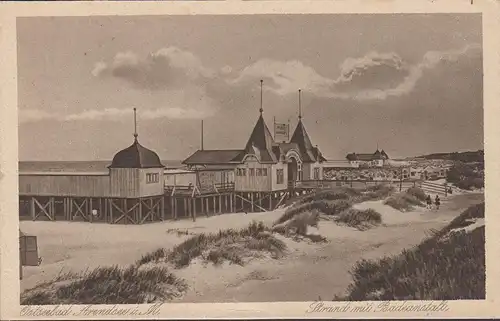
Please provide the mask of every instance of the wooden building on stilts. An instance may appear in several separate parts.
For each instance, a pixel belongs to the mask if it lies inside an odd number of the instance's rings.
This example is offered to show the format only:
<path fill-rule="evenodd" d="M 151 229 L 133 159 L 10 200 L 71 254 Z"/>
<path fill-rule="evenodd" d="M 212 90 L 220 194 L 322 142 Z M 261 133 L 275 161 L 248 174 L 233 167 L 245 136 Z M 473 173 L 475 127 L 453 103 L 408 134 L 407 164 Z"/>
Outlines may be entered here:
<path fill-rule="evenodd" d="M 182 162 L 189 167 L 203 171 L 218 166 L 234 172 L 234 180 L 233 201 L 235 205 L 234 209 L 237 213 L 241 211 L 249 212 L 273 210 L 283 203 L 283 201 L 297 191 L 296 187 L 297 183 L 303 180 L 322 180 L 322 162 L 326 160 L 322 155 L 318 147 L 313 146 L 302 120 L 300 93 L 299 89 L 299 120 L 296 128 L 289 142 L 276 142 L 267 126 L 263 117 L 262 90 L 262 80 L 261 83 L 261 104 L 257 121 L 244 149 L 238 150 L 199 150 Z"/>
<path fill-rule="evenodd" d="M 135 130 L 133 144 L 118 152 L 114 157 L 108 169 L 108 173 L 66 172 L 47 172 L 19 173 L 19 189 L 20 217 L 35 220 L 56 220 L 98 222 L 103 222 L 117 224 L 139 224 L 150 221 L 159 221 L 165 219 L 164 176 L 164 168 L 157 154 L 141 145 L 138 140 L 137 130 Z M 134 123 L 136 119 L 136 111 L 134 107 Z"/>

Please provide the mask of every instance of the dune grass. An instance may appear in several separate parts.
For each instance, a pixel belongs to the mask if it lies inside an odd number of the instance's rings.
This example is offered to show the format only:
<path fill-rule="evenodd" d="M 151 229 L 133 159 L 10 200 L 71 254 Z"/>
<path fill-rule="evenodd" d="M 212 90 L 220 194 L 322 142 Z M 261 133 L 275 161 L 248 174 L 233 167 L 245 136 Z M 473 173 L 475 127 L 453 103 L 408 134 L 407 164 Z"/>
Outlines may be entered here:
<path fill-rule="evenodd" d="M 393 195 L 387 198 L 383 203 L 394 208 L 400 211 L 404 212 L 413 210 L 415 206 L 423 206 L 423 202 L 425 201 L 426 197 L 425 192 L 421 189 L 417 187 L 412 187 L 406 191 Z"/>
<path fill-rule="evenodd" d="M 356 228 L 359 230 L 365 230 L 377 225 L 381 224 L 382 220 L 381 214 L 376 211 L 372 209 L 360 210 L 351 208 L 340 213 L 335 219 L 336 222 L 342 223 L 348 226 Z"/>
<path fill-rule="evenodd" d="M 324 190 L 312 193 L 303 197 L 297 201 L 295 205 L 288 208 L 285 212 L 274 224 L 275 226 L 282 224 L 291 220 L 295 217 L 304 213 L 317 212 L 321 214 L 334 217 L 334 220 L 340 223 L 355 227 L 363 230 L 370 226 L 378 225 L 381 220 L 380 214 L 373 211 L 359 211 L 350 209 L 353 204 L 371 200 L 382 199 L 390 195 L 394 192 L 394 187 L 383 185 L 373 185 L 362 189 L 356 189 L 344 187 L 328 190 Z"/>
<path fill-rule="evenodd" d="M 66 280 L 59 279 L 25 292 L 21 296 L 21 305 L 74 304 L 134 304 L 149 303 L 168 300 L 181 295 L 188 288 L 185 282 L 171 273 L 164 267 L 158 267 L 140 270 L 137 266 L 132 265 L 127 268 L 121 268 L 117 266 L 105 267 L 100 267 L 88 272 L 73 276 Z"/>
<path fill-rule="evenodd" d="M 468 233 L 462 232 L 448 233 L 453 229 L 464 224 L 468 219 L 484 217 L 484 203 L 470 207 L 446 227 L 429 238 L 413 249 L 407 250 L 394 257 L 386 257 L 379 260 L 360 260 L 351 271 L 353 282 L 347 289 L 348 294 L 344 297 L 337 297 L 333 300 L 444 300 L 467 299 L 485 299 L 485 230 L 484 226 L 479 227 Z"/>
<path fill-rule="evenodd" d="M 175 268 L 182 268 L 188 266 L 195 258 L 200 258 L 205 262 L 210 262 L 216 265 L 220 264 L 226 261 L 230 263 L 242 265 L 245 263 L 245 259 L 267 254 L 274 258 L 282 257 L 286 250 L 286 246 L 284 242 L 274 237 L 268 228 L 261 222 L 252 221 L 247 227 L 240 230 L 229 229 L 220 231 L 216 233 L 202 233 L 192 237 L 174 247 L 172 250 L 159 249 L 143 256 L 137 263 L 138 266 L 152 262 L 164 261 L 173 264 Z"/>

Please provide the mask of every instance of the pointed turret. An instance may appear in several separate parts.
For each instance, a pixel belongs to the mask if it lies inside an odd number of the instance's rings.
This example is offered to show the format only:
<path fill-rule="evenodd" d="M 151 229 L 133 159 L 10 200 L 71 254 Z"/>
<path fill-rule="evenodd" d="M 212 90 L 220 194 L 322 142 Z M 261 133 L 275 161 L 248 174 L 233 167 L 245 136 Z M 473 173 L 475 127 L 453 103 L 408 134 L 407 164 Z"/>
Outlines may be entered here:
<path fill-rule="evenodd" d="M 261 79 L 261 105 L 259 111 L 260 114 L 248 141 L 245 147 L 245 153 L 250 154 L 255 154 L 259 159 L 259 161 L 266 162 L 277 162 L 276 156 L 273 152 L 273 147 L 275 143 L 271 133 L 264 120 L 263 115 L 262 92 L 262 86 L 263 82 Z"/>
<path fill-rule="evenodd" d="M 319 161 L 323 158 L 320 151 L 312 145 L 311 141 L 308 134 L 302 121 L 301 98 L 301 90 L 299 90 L 299 118 L 297 126 L 290 140 L 290 143 L 294 143 L 298 145 L 302 160 L 305 162 L 314 162 Z"/>

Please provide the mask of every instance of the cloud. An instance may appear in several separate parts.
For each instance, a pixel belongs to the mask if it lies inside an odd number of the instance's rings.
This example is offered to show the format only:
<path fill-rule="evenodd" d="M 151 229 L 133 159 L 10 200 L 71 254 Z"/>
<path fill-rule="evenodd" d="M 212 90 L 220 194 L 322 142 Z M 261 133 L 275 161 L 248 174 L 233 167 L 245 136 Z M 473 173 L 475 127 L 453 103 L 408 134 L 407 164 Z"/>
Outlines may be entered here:
<path fill-rule="evenodd" d="M 97 77 L 112 77 L 120 79 L 140 88 L 156 90 L 180 87 L 187 82 L 200 81 L 204 82 L 216 76 L 216 72 L 204 66 L 200 59 L 190 52 L 174 47 L 167 47 L 159 50 L 144 57 L 140 57 L 132 52 L 123 52 L 117 53 L 111 62 L 107 63 L 102 61 L 95 64 L 92 74 Z"/>
<path fill-rule="evenodd" d="M 127 109 L 108 108 L 104 109 L 97 109 L 85 110 L 81 112 L 63 115 L 56 113 L 41 112 L 37 110 L 24 110 L 21 112 L 19 117 L 20 123 L 27 123 L 45 120 L 66 121 L 111 121 L 122 120 L 125 118 L 130 118 L 132 115 L 132 109 Z M 199 119 L 211 116 L 213 112 L 206 110 L 202 110 L 190 108 L 174 107 L 170 107 L 166 108 L 161 108 L 141 110 L 138 114 L 138 119 L 150 120 L 164 118 L 181 120 L 182 119 Z"/>
<path fill-rule="evenodd" d="M 285 95 L 296 92 L 300 88 L 320 95 L 332 85 L 333 81 L 320 75 L 312 68 L 303 64 L 301 61 L 293 60 L 284 62 L 268 59 L 262 59 L 242 70 L 238 77 L 232 79 L 228 79 L 228 84 L 237 85 L 255 82 L 255 79 L 264 79 L 266 88 L 274 92 L 279 95 Z M 269 80 L 271 83 L 269 86 Z"/>
<path fill-rule="evenodd" d="M 357 58 L 347 58 L 340 66 L 340 75 L 336 79 L 325 77 L 309 66 L 294 60 L 285 62 L 267 59 L 263 59 L 243 69 L 238 77 L 228 80 L 230 85 L 239 85 L 254 82 L 258 78 L 267 80 L 265 89 L 282 96 L 294 93 L 300 88 L 319 97 L 361 101 L 368 100 L 382 100 L 407 94 L 413 91 L 426 70 L 432 70 L 442 63 L 449 62 L 456 62 L 461 57 L 467 55 L 480 55 L 482 47 L 478 44 L 471 44 L 459 49 L 446 51 L 429 51 L 423 56 L 421 61 L 415 64 L 406 63 L 397 53 L 386 53 L 370 52 L 364 56 Z"/>
<path fill-rule="evenodd" d="M 66 108 L 59 108 L 59 106 L 54 106 L 54 111 L 44 111 L 29 109 L 20 109 L 19 120 L 22 123 L 34 122 L 44 120 L 50 120 L 62 122 L 67 121 L 119 121 L 132 117 L 133 107 L 137 107 L 137 118 L 145 120 L 149 120 L 166 118 L 175 120 L 188 119 L 199 119 L 213 116 L 217 112 L 218 107 L 211 98 L 207 96 L 203 90 L 197 87 L 187 86 L 185 88 L 155 93 L 154 95 L 140 92 L 125 96 L 119 96 L 123 103 L 120 108 L 112 107 L 107 108 L 91 107 L 72 112 Z"/>

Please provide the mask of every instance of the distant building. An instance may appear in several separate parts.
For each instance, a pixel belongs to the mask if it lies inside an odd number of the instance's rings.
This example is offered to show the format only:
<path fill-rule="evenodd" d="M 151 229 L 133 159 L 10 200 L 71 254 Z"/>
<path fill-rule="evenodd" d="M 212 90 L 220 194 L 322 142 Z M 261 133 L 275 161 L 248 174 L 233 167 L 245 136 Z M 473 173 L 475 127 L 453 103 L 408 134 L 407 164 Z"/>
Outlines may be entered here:
<path fill-rule="evenodd" d="M 377 150 L 372 154 L 363 154 L 351 153 L 345 156 L 350 163 L 353 167 L 381 167 L 389 165 L 389 156 L 384 150 L 380 151 L 377 147 Z"/>

